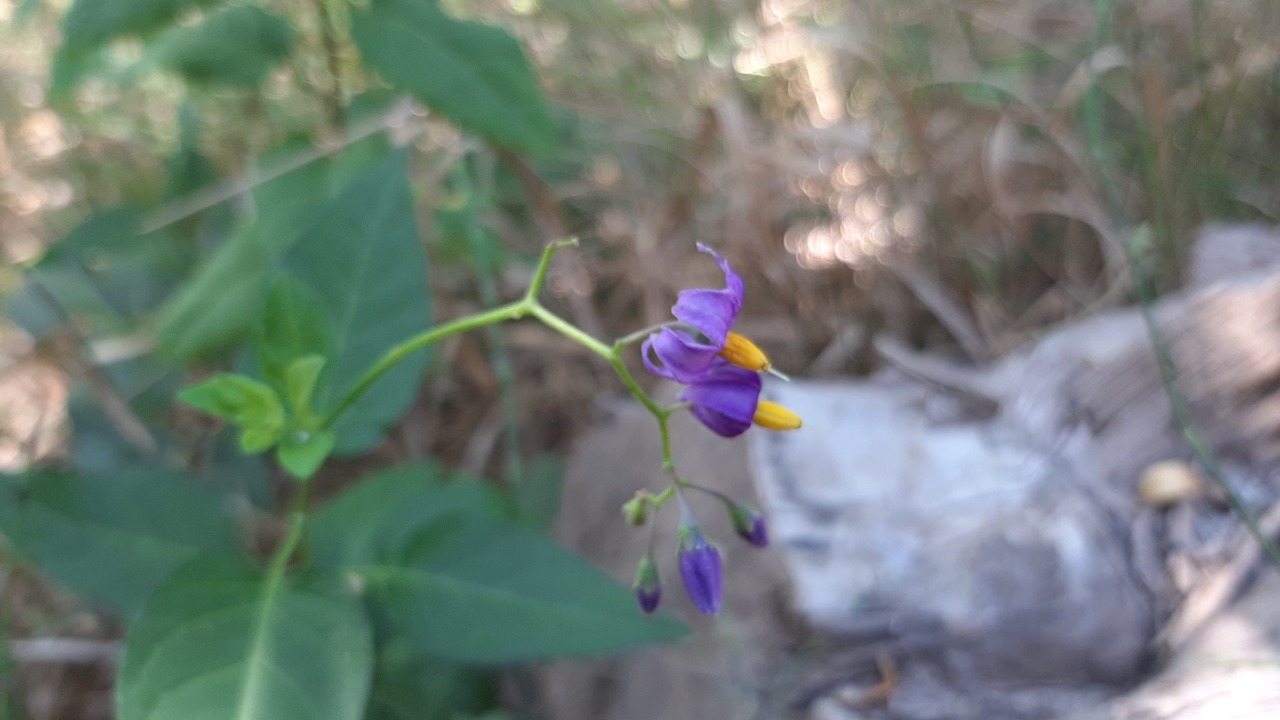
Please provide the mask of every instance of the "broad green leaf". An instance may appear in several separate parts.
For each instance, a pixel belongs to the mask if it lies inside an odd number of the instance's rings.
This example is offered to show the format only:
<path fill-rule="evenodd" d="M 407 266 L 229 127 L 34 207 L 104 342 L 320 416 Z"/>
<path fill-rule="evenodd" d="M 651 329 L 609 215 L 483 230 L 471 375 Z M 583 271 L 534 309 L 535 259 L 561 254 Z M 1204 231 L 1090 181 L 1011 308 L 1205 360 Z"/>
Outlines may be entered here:
<path fill-rule="evenodd" d="M 314 290 L 290 273 L 284 272 L 278 278 L 267 299 L 255 346 L 258 363 L 267 380 L 278 387 L 286 387 L 291 366 L 298 359 L 306 356 L 319 357 L 322 363 L 335 352 L 329 320 L 321 308 L 322 300 Z"/>
<path fill-rule="evenodd" d="M 96 46 L 116 37 L 141 34 L 158 28 L 172 21 L 182 12 L 193 7 L 212 5 L 219 0 L 76 0 L 62 20 L 63 49 L 76 49 Z"/>
<path fill-rule="evenodd" d="M 531 526 L 542 529 L 550 528 L 559 511 L 563 481 L 563 463 L 553 455 L 541 454 L 534 457 L 523 469 L 522 475 L 511 489 L 515 502 L 518 517 Z"/>
<path fill-rule="evenodd" d="M 466 518 L 501 517 L 505 510 L 503 497 L 490 486 L 467 480 L 445 481 L 446 473 L 436 462 L 424 462 L 399 465 L 368 476 L 330 501 L 317 512 L 310 525 L 313 556 L 317 565 L 333 569 L 355 564 L 363 564 L 403 555 L 413 537 L 429 526 L 449 517 L 461 516 Z"/>
<path fill-rule="evenodd" d="M 185 474 L 154 467 L 127 467 L 108 472 L 77 474 L 42 472 L 27 475 L 23 489 L 0 502 L 10 505 L 0 516 L 6 518 L 3 530 L 19 553 L 33 560 L 44 571 L 80 594 L 110 604 L 127 616 L 133 615 L 153 589 L 178 567 L 202 551 L 230 552 L 236 529 L 220 494 Z"/>
<path fill-rule="evenodd" d="M 325 207 L 303 233 L 286 261 L 292 271 L 316 291 L 333 337 L 335 353 L 327 370 L 329 381 L 316 398 L 317 407 L 331 407 L 356 385 L 367 369 L 393 346 L 426 329 L 430 321 L 430 304 L 425 272 L 426 262 L 409 189 L 405 154 L 400 152 L 376 168 L 359 176 L 343 193 Z M 426 361 L 426 351 L 417 351 L 395 365 L 376 382 L 334 424 L 340 454 L 366 450 L 380 441 L 388 427 L 402 415 L 415 397 Z"/>
<path fill-rule="evenodd" d="M 189 82 L 196 84 L 250 88 L 258 86 L 268 72 L 290 54 L 292 47 L 292 30 L 285 19 L 252 5 L 231 5 L 214 10 L 196 25 L 172 28 L 155 39 L 142 63 L 143 69 L 152 66 L 176 72 Z"/>
<path fill-rule="evenodd" d="M 373 662 L 371 632 L 358 604 L 351 599 L 295 587 L 288 579 L 269 579 L 229 558 L 200 557 L 180 569 L 156 591 L 127 635 L 117 691 L 117 715 L 123 720 L 360 720 L 366 705 Z"/>
<path fill-rule="evenodd" d="M 336 435 L 330 431 L 307 431 L 299 430 L 285 434 L 277 448 L 276 456 L 281 465 L 295 478 L 305 481 L 311 478 L 331 453 L 336 441 Z"/>
<path fill-rule="evenodd" d="M 285 413 L 279 397 L 270 386 L 247 377 L 233 374 L 219 374 L 197 385 L 183 389 L 178 396 L 182 402 L 222 418 L 233 424 L 241 430 L 241 448 L 246 453 L 256 453 L 270 448 L 280 440 L 285 428 Z"/>
<path fill-rule="evenodd" d="M 491 708 L 498 702 L 498 683 L 494 673 L 443 661 L 424 658 L 405 640 L 388 633 L 389 637 L 379 643 L 378 656 L 373 687 L 366 720 L 461 720 Z"/>
<path fill-rule="evenodd" d="M 365 62 L 396 88 L 413 93 L 423 104 L 456 122 L 462 128 L 480 135 L 496 144 L 536 154 L 549 154 L 556 146 L 556 132 L 530 66 L 515 37 L 499 28 L 449 17 L 431 0 L 371 0 L 367 11 L 353 13 L 352 34 Z"/>
<path fill-rule="evenodd" d="M 451 524 L 447 538 L 429 527 L 428 537 L 401 562 L 385 562 L 353 567 L 346 572 L 363 578 L 377 613 L 425 655 L 472 663 L 504 663 L 565 656 L 600 654 L 681 637 L 687 628 L 666 614 L 646 616 L 639 611 L 631 592 L 601 571 L 538 532 L 510 521 L 483 520 Z"/>
<path fill-rule="evenodd" d="M 45 266 L 68 261 L 95 263 L 103 258 L 128 247 L 136 243 L 142 216 L 141 209 L 132 206 L 120 205 L 93 213 L 50 247 L 38 264 Z"/>
<path fill-rule="evenodd" d="M 241 226 L 167 303 L 157 322 L 157 346 L 160 353 L 173 360 L 188 361 L 219 354 L 248 339 L 261 321 L 264 302 L 281 261 L 338 185 L 336 178 L 348 178 L 352 167 L 366 169 L 387 156 L 381 150 L 386 142 L 379 137 L 354 145 L 336 159 L 323 158 L 308 163 L 260 185 L 252 194 L 258 217 L 252 222 Z M 259 164 L 267 172 L 294 162 L 297 157 L 314 150 L 308 142 L 286 144 L 260 158 Z"/>

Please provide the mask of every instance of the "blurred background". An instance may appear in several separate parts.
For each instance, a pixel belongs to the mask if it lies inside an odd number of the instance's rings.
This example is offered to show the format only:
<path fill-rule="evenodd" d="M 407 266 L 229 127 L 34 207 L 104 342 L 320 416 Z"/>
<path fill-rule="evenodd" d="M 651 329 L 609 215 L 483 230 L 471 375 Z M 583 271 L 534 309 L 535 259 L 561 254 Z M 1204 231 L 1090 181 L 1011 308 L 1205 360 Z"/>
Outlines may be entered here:
<path fill-rule="evenodd" d="M 338 15 L 306 0 L 257 0 L 272 17 L 202 46 L 181 34 L 219 5 L 190 6 L 171 27 L 140 29 L 69 54 L 63 40 L 69 0 L 0 0 L 0 291 L 8 318 L 0 330 L 0 467 L 9 472 L 102 448 L 68 445 L 69 433 L 103 423 L 145 445 L 148 422 L 158 415 L 198 435 L 200 420 L 171 410 L 172 391 L 191 373 L 211 369 L 196 352 L 177 362 L 156 352 L 156 324 L 172 294 L 225 238 L 258 180 L 378 136 L 408 147 L 417 214 L 425 238 L 435 318 L 448 319 L 519 296 L 545 240 L 573 235 L 583 246 L 560 257 L 550 281 L 547 304 L 599 338 L 616 337 L 666 319 L 677 291 L 717 280 L 713 265 L 695 260 L 694 242 L 710 244 L 729 257 L 749 288 L 741 325 L 787 372 L 803 378 L 865 377 L 883 367 L 872 343 L 883 336 L 964 364 L 987 364 L 1062 324 L 1146 299 L 1130 270 L 1137 258 L 1156 293 L 1181 287 L 1198 230 L 1206 221 L 1278 222 L 1280 205 L 1280 6 L 1272 0 L 947 0 L 485 0 L 441 3 L 451 14 L 504 27 L 520 38 L 561 138 L 558 151 L 540 156 L 490 147 L 402 96 L 362 66 Z M 498 482 L 521 466 L 557 466 L 619 389 L 611 370 L 582 349 L 535 326 L 519 325 L 451 339 L 434 356 L 414 403 L 385 441 L 361 455 L 332 462 L 320 479 L 333 489 L 358 470 L 427 455 Z M 10 718 L 109 718 L 111 668 L 95 662 L 5 664 Z M 11 637 L 71 635 L 110 642 L 122 629 L 18 562 L 7 562 L 0 613 Z M 70 277 L 28 283 L 23 273 L 88 217 L 107 235 L 117 207 L 140 208 L 142 228 L 175 238 L 166 249 L 89 255 Z M 457 219 L 473 197 L 485 197 L 479 236 Z M 454 169 L 465 160 L 470 168 L 465 188 Z"/>

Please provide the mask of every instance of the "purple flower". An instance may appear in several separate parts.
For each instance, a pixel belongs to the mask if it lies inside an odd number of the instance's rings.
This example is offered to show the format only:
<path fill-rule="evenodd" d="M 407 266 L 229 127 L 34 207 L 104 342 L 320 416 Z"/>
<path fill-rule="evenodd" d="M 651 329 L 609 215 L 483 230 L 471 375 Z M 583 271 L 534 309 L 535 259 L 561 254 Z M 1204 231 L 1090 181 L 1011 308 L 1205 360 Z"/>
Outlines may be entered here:
<path fill-rule="evenodd" d="M 768 537 L 767 528 L 763 515 L 747 507 L 735 503 L 729 506 L 730 519 L 736 533 L 746 541 L 754 546 L 763 548 L 768 546 Z"/>
<path fill-rule="evenodd" d="M 732 269 L 728 262 L 712 249 L 699 243 L 697 247 L 699 251 L 711 255 L 724 273 L 726 286 L 722 289 L 710 289 L 698 288 L 681 291 L 672 310 L 673 316 L 691 330 L 665 328 L 647 339 L 642 346 L 642 357 L 647 368 L 656 375 L 683 383 L 690 383 L 713 364 L 727 343 L 743 302 L 744 288 L 742 280 Z M 659 363 L 653 363 L 652 356 L 656 356 Z"/>
<path fill-rule="evenodd" d="M 680 529 L 680 546 L 678 560 L 683 583 L 690 598 L 699 611 L 705 614 L 714 614 L 720 609 L 722 598 L 723 579 L 721 558 L 716 548 L 708 543 L 697 526 L 685 526 Z"/>
<path fill-rule="evenodd" d="M 751 426 L 758 406 L 762 383 L 758 374 L 718 360 L 691 380 L 680 396 L 681 400 L 691 404 L 690 412 L 712 431 L 726 438 L 736 437 L 744 432 Z"/>
<path fill-rule="evenodd" d="M 641 559 L 637 566 L 633 587 L 640 607 L 645 614 L 651 614 L 656 611 L 661 599 L 661 589 L 660 578 L 650 553 L 646 553 Z"/>
<path fill-rule="evenodd" d="M 759 401 L 762 385 L 758 372 L 772 371 L 768 358 L 753 342 L 731 330 L 742 307 L 744 292 L 743 282 L 723 257 L 704 245 L 698 244 L 698 250 L 713 257 L 725 275 L 725 287 L 721 289 L 695 288 L 681 291 L 671 312 L 684 327 L 663 329 L 647 338 L 641 346 L 642 359 L 648 370 L 658 376 L 688 385 L 679 398 L 691 405 L 691 413 L 716 434 L 729 438 L 742 434 L 755 422 L 771 429 L 794 429 L 800 426 L 799 417 L 775 403 Z"/>

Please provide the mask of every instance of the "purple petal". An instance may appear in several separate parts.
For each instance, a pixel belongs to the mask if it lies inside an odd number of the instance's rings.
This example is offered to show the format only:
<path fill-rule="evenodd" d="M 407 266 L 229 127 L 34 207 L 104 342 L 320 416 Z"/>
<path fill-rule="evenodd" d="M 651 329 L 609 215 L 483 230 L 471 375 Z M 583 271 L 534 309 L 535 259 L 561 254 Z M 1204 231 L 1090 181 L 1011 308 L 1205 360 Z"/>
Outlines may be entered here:
<path fill-rule="evenodd" d="M 690 289 L 680 292 L 671 313 L 678 319 L 706 336 L 718 350 L 724 346 L 727 334 L 735 322 L 743 302 L 744 288 L 741 278 L 733 271 L 727 260 L 705 245 L 698 244 L 699 251 L 712 255 L 724 274 L 726 286 L 723 290 L 705 289 Z"/>
<path fill-rule="evenodd" d="M 714 614 L 720 609 L 722 597 L 723 579 L 721 558 L 715 547 L 710 545 L 698 533 L 691 548 L 680 552 L 679 563 L 682 579 L 689 596 L 698 610 L 705 614 Z"/>
<path fill-rule="evenodd" d="M 656 375 L 687 384 L 694 381 L 703 374 L 716 359 L 718 351 L 717 347 L 696 342 L 684 333 L 664 327 L 660 332 L 646 339 L 642 347 L 642 358 L 647 368 Z M 651 351 L 661 364 L 653 363 L 650 356 Z"/>
<path fill-rule="evenodd" d="M 681 395 L 681 399 L 692 404 L 690 412 L 712 431 L 726 438 L 736 437 L 746 431 L 751 425 L 758 404 L 762 383 L 758 374 L 720 361 L 691 383 Z"/>
<path fill-rule="evenodd" d="M 724 273 L 726 281 L 726 289 L 734 299 L 734 315 L 740 310 L 744 296 L 744 285 L 742 280 L 732 269 L 728 261 L 720 256 L 717 252 L 704 244 L 698 242 L 697 249 L 701 252 L 711 255 Z"/>
<path fill-rule="evenodd" d="M 725 290 L 691 289 L 679 292 L 677 302 L 672 309 L 673 315 L 683 323 L 695 329 L 708 338 L 718 350 L 723 347 L 729 330 L 735 322 L 738 310 L 732 299 Z"/>

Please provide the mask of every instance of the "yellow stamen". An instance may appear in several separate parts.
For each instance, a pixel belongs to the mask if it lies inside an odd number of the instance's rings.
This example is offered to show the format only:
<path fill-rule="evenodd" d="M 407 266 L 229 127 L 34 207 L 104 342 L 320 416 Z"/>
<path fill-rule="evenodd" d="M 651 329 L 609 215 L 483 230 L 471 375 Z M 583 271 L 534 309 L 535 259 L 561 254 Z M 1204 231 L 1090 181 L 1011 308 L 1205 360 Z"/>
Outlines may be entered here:
<path fill-rule="evenodd" d="M 772 430 L 792 430 L 800 428 L 802 424 L 801 418 L 796 414 L 780 404 L 764 400 L 760 400 L 752 421 L 757 425 Z"/>
<path fill-rule="evenodd" d="M 763 351 L 748 338 L 730 331 L 727 335 L 725 344 L 719 355 L 732 364 L 754 372 L 768 372 L 771 368 L 771 364 Z"/>

